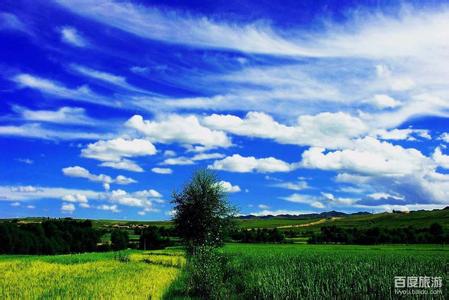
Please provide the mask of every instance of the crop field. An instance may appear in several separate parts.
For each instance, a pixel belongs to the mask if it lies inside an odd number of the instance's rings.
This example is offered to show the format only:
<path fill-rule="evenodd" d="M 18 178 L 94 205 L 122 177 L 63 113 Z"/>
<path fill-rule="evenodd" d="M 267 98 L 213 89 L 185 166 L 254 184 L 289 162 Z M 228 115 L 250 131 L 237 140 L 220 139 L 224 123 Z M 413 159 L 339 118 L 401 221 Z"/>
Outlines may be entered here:
<path fill-rule="evenodd" d="M 185 262 L 183 252 L 175 250 L 163 250 L 159 251 L 126 251 L 119 254 L 111 252 L 107 253 L 95 253 L 49 256 L 18 256 L 10 255 L 0 256 L 0 299 L 136 299 L 160 299 L 165 290 L 178 275 Z"/>
<path fill-rule="evenodd" d="M 225 268 L 218 270 L 226 274 L 225 298 L 240 299 L 287 299 L 310 298 L 382 298 L 386 299 L 394 297 L 393 285 L 395 276 L 442 276 L 443 284 L 442 295 L 433 295 L 432 298 L 442 298 L 449 293 L 447 284 L 449 277 L 449 247 L 436 245 L 383 245 L 371 246 L 337 245 L 265 244 L 228 244 L 220 250 L 227 262 Z M 143 251 L 130 250 L 121 252 L 94 253 L 50 256 L 31 256 L 9 255 L 0 256 L 0 299 L 52 299 L 56 298 L 125 299 L 167 299 L 166 292 L 173 285 L 183 285 L 182 278 L 185 274 L 186 259 L 183 251 L 174 248 L 165 250 Z M 189 295 L 177 295 L 187 299 Z"/>
<path fill-rule="evenodd" d="M 357 298 L 380 298 L 387 299 L 393 297 L 394 276 L 441 276 L 443 281 L 443 295 L 448 295 L 449 263 L 449 250 L 448 246 L 423 245 L 403 246 L 399 245 L 391 246 L 317 245 L 268 245 L 230 244 L 223 249 L 224 253 L 229 259 L 230 270 L 231 294 L 247 299 L 263 299 L 338 298 L 342 299 Z M 441 296 L 433 295 L 434 299 Z"/>

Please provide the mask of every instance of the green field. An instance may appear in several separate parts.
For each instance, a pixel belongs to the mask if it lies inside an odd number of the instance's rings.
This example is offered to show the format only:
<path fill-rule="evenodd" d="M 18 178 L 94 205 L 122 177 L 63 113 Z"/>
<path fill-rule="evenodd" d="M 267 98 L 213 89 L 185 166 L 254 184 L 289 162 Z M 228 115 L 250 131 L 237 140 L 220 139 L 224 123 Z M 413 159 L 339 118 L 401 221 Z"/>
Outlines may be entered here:
<path fill-rule="evenodd" d="M 232 244 L 226 246 L 223 251 L 230 259 L 230 264 L 233 270 L 230 281 L 235 283 L 232 287 L 234 294 L 239 294 L 241 298 L 264 299 L 335 298 L 343 299 L 368 297 L 385 299 L 390 297 L 393 292 L 394 276 L 443 276 L 444 295 L 448 295 L 449 263 L 449 247 L 428 245 L 400 246 L 396 245 L 368 246 L 340 245 L 266 245 Z"/>
<path fill-rule="evenodd" d="M 178 250 L 163 250 L 159 251 L 127 251 L 119 255 L 113 252 L 49 256 L 24 256 L 6 255 L 0 256 L 0 299 L 151 299 L 160 299 L 168 286 L 179 274 L 185 262 L 183 252 Z"/>
<path fill-rule="evenodd" d="M 366 297 L 387 299 L 393 296 L 394 276 L 441 276 L 443 280 L 443 295 L 448 295 L 449 263 L 449 247 L 437 245 L 380 245 L 374 246 L 330 245 L 266 244 L 229 244 L 219 250 L 227 260 L 226 267 L 219 271 L 226 274 L 225 296 L 236 299 L 361 298 Z M 7 255 L 0 256 L 0 299 L 94 298 L 115 299 L 152 299 L 179 297 L 187 297 L 182 293 L 185 259 L 182 251 L 177 249 L 168 249 L 155 251 L 125 251 L 121 260 L 115 252 L 48 256 L 29 256 Z M 167 297 L 165 291 L 170 291 Z"/>

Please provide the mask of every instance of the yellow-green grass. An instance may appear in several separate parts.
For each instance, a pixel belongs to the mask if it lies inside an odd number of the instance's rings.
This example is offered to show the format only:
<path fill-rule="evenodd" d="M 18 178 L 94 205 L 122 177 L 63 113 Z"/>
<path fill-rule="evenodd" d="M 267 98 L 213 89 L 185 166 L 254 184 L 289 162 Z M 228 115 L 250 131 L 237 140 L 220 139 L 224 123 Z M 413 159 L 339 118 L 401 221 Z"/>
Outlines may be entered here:
<path fill-rule="evenodd" d="M 185 262 L 183 252 L 176 250 L 166 250 L 162 251 L 125 251 L 120 257 L 128 257 L 129 261 L 124 262 L 118 259 L 117 253 L 96 253 L 50 256 L 0 256 L 0 299 L 160 299 L 166 289 L 179 274 Z"/>

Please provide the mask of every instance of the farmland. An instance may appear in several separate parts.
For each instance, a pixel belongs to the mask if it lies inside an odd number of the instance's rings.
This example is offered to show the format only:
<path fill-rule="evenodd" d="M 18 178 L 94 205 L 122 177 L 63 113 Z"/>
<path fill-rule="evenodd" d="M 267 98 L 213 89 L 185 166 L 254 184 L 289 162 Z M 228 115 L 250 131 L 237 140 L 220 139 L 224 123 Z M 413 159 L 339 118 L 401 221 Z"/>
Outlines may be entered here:
<path fill-rule="evenodd" d="M 150 252 L 128 251 L 119 254 L 114 252 L 102 253 L 94 253 L 48 256 L 18 256 L 10 255 L 0 256 L 0 299 L 56 299 L 66 298 L 96 299 L 100 298 L 107 299 L 147 299 L 151 298 L 156 299 L 161 298 L 164 291 L 179 274 L 181 269 L 185 262 L 182 252 L 175 250 L 151 251 Z"/>
<path fill-rule="evenodd" d="M 449 248 L 440 246 L 384 246 L 307 245 L 252 245 L 232 244 L 226 246 L 223 251 L 230 259 L 230 264 L 233 270 L 233 294 L 240 294 L 242 298 L 278 299 L 321 298 L 349 298 L 358 297 L 389 298 L 393 292 L 393 276 L 443 276 L 443 282 L 447 282 L 449 274 Z M 443 294 L 447 295 L 448 288 L 444 286 Z"/>
<path fill-rule="evenodd" d="M 392 294 L 394 276 L 441 276 L 445 284 L 449 278 L 449 250 L 448 246 L 430 245 L 386 245 L 366 246 L 344 245 L 252 244 L 235 244 L 231 243 L 219 250 L 226 259 L 226 265 L 219 271 L 226 274 L 226 285 L 222 287 L 225 297 L 247 299 L 252 298 L 267 299 L 328 298 L 332 297 L 349 298 L 356 296 L 369 296 L 377 298 L 389 298 Z M 117 299 L 121 298 L 146 299 L 150 296 L 154 299 L 178 297 L 187 297 L 185 277 L 185 260 L 182 250 L 174 249 L 143 251 L 128 250 L 119 255 L 115 252 L 46 256 L 20 256 L 8 255 L 0 256 L 0 297 L 4 299 L 73 298 L 98 298 Z M 448 287 L 443 285 L 443 294 L 447 295 Z"/>

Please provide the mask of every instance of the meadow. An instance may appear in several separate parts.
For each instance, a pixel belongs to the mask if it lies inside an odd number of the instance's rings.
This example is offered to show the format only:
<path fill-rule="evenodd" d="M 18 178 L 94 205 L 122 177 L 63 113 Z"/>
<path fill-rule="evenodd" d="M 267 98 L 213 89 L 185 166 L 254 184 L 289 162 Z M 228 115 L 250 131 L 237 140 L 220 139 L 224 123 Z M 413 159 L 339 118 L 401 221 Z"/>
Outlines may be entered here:
<path fill-rule="evenodd" d="M 393 292 L 394 276 L 441 276 L 445 284 L 449 278 L 449 250 L 448 246 L 422 245 L 391 245 L 369 246 L 341 245 L 266 245 L 230 244 L 223 249 L 224 254 L 228 257 L 231 270 L 232 294 L 239 295 L 239 298 L 264 299 L 336 298 L 344 299 L 355 298 L 371 298 L 386 299 L 394 297 Z M 443 295 L 448 295 L 448 287 L 446 283 L 443 291 Z"/>
<path fill-rule="evenodd" d="M 438 245 L 379 245 L 373 246 L 339 245 L 265 244 L 243 244 L 231 243 L 218 250 L 222 259 L 220 265 L 215 265 L 216 270 L 212 270 L 208 265 L 192 270 L 188 265 L 183 251 L 176 248 L 148 251 L 129 250 L 120 252 L 94 253 L 48 256 L 34 256 L 4 255 L 0 256 L 0 299 L 52 299 L 56 298 L 107 299 L 189 299 L 189 272 L 198 272 L 203 277 L 219 274 L 223 278 L 221 284 L 214 287 L 221 289 L 220 294 L 224 299 L 257 299 L 378 298 L 387 299 L 394 298 L 393 284 L 395 276 L 441 276 L 443 280 L 443 296 L 433 295 L 432 298 L 442 298 L 449 293 L 447 284 L 449 277 L 449 247 Z"/>
<path fill-rule="evenodd" d="M 29 256 L 7 255 L 0 256 L 0 299 L 161 299 L 165 290 L 178 275 L 185 263 L 183 252 L 178 250 L 142 251 L 129 251 L 120 252 L 93 253 L 47 256 Z"/>

